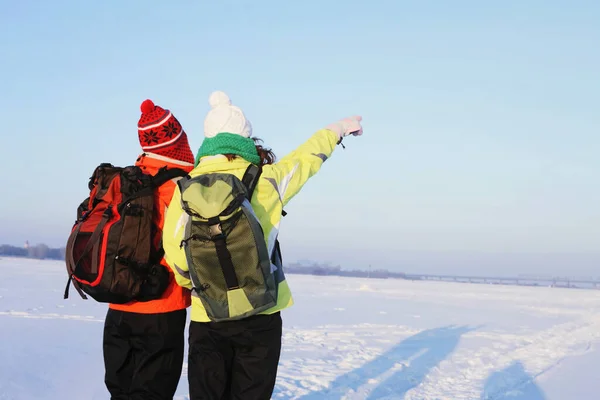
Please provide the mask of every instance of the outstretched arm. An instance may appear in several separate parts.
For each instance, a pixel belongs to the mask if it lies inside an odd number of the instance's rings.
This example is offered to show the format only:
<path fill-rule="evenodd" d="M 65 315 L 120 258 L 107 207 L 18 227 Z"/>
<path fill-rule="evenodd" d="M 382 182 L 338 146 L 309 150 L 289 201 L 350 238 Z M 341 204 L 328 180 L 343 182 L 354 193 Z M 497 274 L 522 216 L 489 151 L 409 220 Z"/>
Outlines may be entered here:
<path fill-rule="evenodd" d="M 296 149 L 271 166 L 272 168 L 280 198 L 284 206 L 299 192 L 307 181 L 318 172 L 322 165 L 332 154 L 338 141 L 337 135 L 329 130 L 323 129 L 313 134 L 311 138 Z"/>
<path fill-rule="evenodd" d="M 307 181 L 318 172 L 322 165 L 331 155 L 340 139 L 351 134 L 358 135 L 362 134 L 362 128 L 360 124 L 362 117 L 353 117 L 342 120 L 316 132 L 306 142 L 274 164 L 265 168 L 270 167 L 274 176 L 281 201 L 284 206 L 299 192 Z"/>

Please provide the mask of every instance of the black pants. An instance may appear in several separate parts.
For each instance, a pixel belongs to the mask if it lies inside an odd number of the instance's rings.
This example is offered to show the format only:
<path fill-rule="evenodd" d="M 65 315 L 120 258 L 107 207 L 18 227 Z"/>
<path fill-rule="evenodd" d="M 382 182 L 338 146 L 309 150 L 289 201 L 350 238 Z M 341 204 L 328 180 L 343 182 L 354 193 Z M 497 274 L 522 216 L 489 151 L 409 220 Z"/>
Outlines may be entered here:
<path fill-rule="evenodd" d="M 105 367 L 105 384 L 111 395 L 111 400 L 172 400 L 178 385 L 182 369 L 184 354 L 184 338 L 186 318 L 186 309 L 160 314 L 141 314 L 118 311 L 109 309 L 105 321 L 103 347 Z"/>
<path fill-rule="evenodd" d="M 190 400 L 269 400 L 274 389 L 281 348 L 282 320 L 279 312 L 271 315 L 258 315 L 241 320 L 216 323 L 207 323 L 191 322 L 189 337 L 188 376 L 189 382 Z"/>

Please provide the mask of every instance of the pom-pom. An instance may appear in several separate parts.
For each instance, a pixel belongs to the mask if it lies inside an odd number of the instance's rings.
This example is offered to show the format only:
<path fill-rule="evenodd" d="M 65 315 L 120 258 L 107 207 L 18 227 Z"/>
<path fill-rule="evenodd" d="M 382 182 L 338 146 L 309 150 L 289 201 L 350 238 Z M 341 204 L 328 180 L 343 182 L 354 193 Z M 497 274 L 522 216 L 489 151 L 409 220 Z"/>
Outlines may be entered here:
<path fill-rule="evenodd" d="M 148 100 L 143 101 L 140 108 L 142 113 L 149 113 L 155 110 L 155 105 L 151 100 L 147 99 Z"/>
<path fill-rule="evenodd" d="M 209 99 L 209 103 L 211 107 L 213 109 L 220 106 L 224 106 L 231 105 L 231 101 L 227 94 L 221 91 L 215 91 L 210 95 Z"/>

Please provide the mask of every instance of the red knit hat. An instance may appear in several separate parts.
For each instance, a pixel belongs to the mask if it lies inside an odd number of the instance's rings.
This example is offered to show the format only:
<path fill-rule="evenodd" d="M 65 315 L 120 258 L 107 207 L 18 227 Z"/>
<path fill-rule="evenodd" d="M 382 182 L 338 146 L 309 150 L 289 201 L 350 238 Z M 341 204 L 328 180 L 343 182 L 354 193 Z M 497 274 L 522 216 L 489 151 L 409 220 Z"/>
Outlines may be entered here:
<path fill-rule="evenodd" d="M 155 105 L 152 101 L 148 99 L 143 102 L 140 107 L 142 114 L 138 123 L 138 130 L 139 140 L 142 147 L 143 151 L 157 154 L 174 159 L 194 164 L 194 157 L 188 142 L 187 136 L 181 125 L 171 112 Z"/>

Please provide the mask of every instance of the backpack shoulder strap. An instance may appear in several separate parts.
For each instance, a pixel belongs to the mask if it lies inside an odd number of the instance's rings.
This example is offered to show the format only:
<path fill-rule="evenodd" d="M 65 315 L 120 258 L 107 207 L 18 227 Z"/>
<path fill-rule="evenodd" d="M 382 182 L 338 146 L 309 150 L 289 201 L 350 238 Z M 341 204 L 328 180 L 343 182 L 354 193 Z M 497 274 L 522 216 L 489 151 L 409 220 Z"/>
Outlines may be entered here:
<path fill-rule="evenodd" d="M 243 177 L 242 182 L 248 190 L 248 194 L 247 199 L 251 201 L 255 188 L 258 182 L 260 176 L 262 172 L 262 167 L 254 164 L 250 164 L 245 172 Z"/>
<path fill-rule="evenodd" d="M 172 168 L 168 169 L 165 167 L 160 169 L 158 173 L 152 178 L 153 187 L 159 187 L 168 181 L 177 177 L 185 177 L 188 173 L 182 169 L 176 168 Z"/>
<path fill-rule="evenodd" d="M 242 183 L 245 185 L 248 190 L 248 200 L 250 201 L 252 197 L 255 188 L 258 182 L 258 180 L 262 172 L 262 167 L 254 164 L 250 164 L 247 169 L 242 179 Z M 282 215 L 285 217 L 288 213 L 284 210 L 282 210 Z"/>

